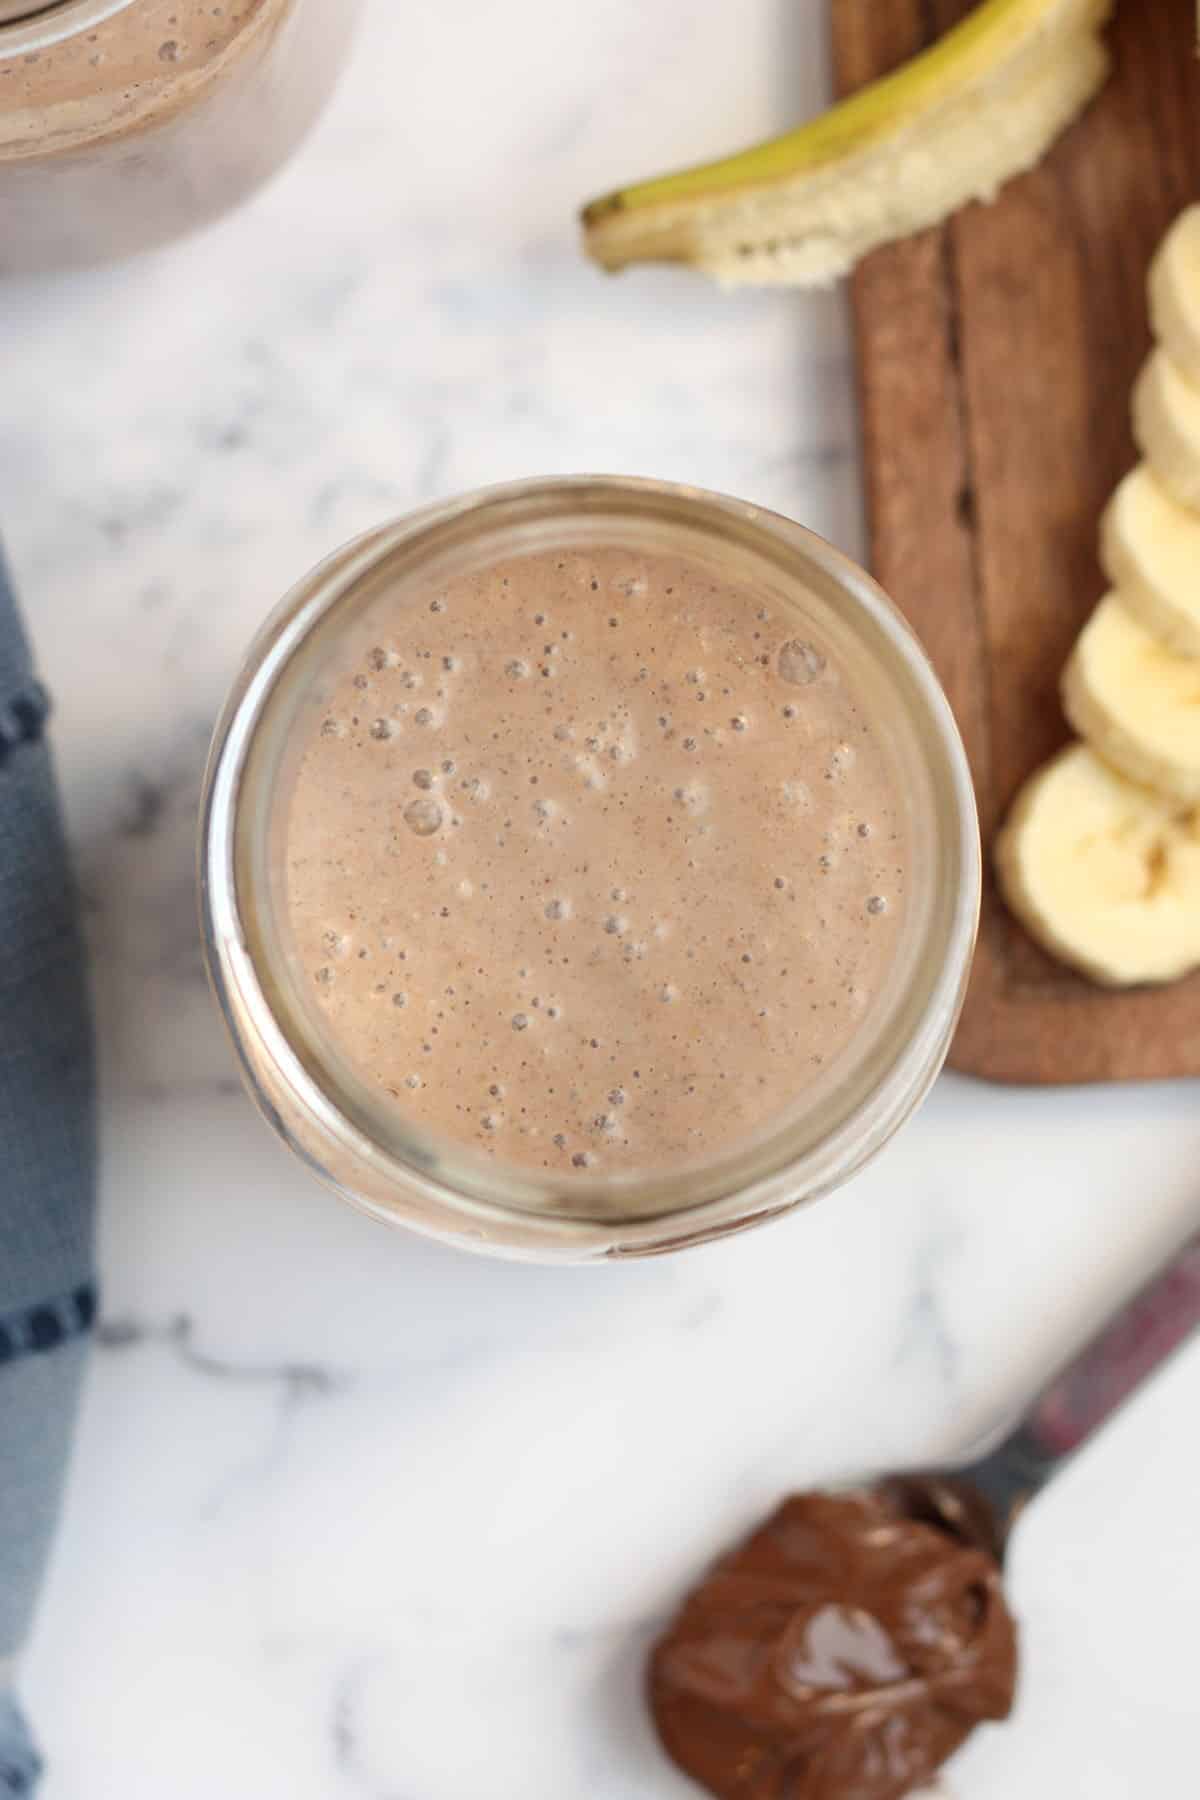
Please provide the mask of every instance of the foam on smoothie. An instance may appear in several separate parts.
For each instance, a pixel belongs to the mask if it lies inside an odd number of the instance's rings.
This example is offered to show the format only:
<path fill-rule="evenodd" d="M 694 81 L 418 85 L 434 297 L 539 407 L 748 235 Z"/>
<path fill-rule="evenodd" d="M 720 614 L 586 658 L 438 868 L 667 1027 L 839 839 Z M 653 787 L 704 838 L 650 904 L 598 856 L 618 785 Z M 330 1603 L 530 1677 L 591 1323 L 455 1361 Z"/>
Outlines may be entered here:
<path fill-rule="evenodd" d="M 784 603 L 718 579 L 698 561 L 601 548 L 516 558 L 411 602 L 378 608 L 312 718 L 291 797 L 286 846 L 286 905 L 295 956 L 327 1032 L 350 1068 L 416 1123 L 515 1165 L 558 1171 L 661 1171 L 727 1150 L 786 1113 L 859 1030 L 895 954 L 905 908 L 906 814 L 885 755 L 836 659 Z"/>

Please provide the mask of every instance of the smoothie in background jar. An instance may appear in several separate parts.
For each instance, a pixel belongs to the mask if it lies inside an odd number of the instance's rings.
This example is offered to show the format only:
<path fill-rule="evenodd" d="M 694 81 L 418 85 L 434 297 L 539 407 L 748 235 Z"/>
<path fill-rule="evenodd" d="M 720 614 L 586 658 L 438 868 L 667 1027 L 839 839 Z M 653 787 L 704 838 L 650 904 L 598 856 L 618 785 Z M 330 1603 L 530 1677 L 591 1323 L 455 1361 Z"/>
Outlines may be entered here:
<path fill-rule="evenodd" d="M 0 0 L 0 275 L 99 262 L 152 246 L 208 221 L 242 199 L 282 163 L 314 119 L 336 80 L 360 8 L 359 0 L 68 0 L 39 8 L 33 0 Z"/>

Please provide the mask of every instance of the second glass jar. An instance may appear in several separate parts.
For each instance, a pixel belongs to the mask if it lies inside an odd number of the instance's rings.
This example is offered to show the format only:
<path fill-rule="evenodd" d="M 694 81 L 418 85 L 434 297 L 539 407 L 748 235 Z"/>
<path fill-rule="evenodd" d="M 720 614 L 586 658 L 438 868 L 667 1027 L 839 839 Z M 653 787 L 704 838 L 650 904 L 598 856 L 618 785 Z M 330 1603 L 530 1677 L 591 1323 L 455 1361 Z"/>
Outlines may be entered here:
<path fill-rule="evenodd" d="M 5 0 L 0 9 L 0 275 L 99 263 L 161 243 L 211 219 L 243 199 L 285 160 L 314 119 L 335 82 L 361 8 L 358 0 L 96 0 Z"/>

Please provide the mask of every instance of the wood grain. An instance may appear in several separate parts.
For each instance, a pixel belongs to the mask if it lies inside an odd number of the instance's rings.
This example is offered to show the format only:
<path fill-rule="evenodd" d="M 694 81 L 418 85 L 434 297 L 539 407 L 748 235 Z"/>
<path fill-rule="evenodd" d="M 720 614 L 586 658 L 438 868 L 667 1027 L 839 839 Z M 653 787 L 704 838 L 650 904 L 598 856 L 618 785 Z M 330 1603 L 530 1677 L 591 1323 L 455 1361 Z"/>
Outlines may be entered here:
<path fill-rule="evenodd" d="M 1035 171 L 1009 184 L 992 205 L 967 207 L 943 227 L 873 253 L 852 279 L 873 570 L 921 634 L 956 709 L 976 781 L 986 847 L 1023 779 L 1066 738 L 1056 686 L 1072 641 L 1104 589 L 1096 557 L 1097 521 L 1115 484 L 1136 458 L 1129 427 L 1129 393 L 1149 341 L 1144 284 L 1151 255 L 1175 213 L 1200 195 L 1200 67 L 1195 60 L 1195 0 L 1121 0 L 1109 33 L 1116 67 L 1106 89 Z M 1168 989 L 1109 993 L 1067 972 L 1036 948 L 1002 906 L 989 873 L 979 953 L 951 1066 L 1000 1081 L 1058 1083 L 1200 1074 L 1200 976 Z M 839 89 L 847 93 L 912 54 L 970 10 L 969 0 L 833 0 L 834 58 Z"/>

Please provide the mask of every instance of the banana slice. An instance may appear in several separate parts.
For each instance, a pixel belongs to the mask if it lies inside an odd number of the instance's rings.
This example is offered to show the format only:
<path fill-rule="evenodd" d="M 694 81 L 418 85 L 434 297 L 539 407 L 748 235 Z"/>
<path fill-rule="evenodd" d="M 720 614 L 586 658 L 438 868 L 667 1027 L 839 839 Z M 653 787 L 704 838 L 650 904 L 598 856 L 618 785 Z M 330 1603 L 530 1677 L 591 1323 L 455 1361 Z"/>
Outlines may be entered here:
<path fill-rule="evenodd" d="M 926 52 L 788 135 L 724 160 L 606 195 L 583 209 L 587 253 L 611 271 L 637 261 L 683 262 L 701 269 L 725 283 L 826 284 L 847 272 L 868 250 L 937 222 L 971 199 L 989 199 L 1009 177 L 1031 167 L 1102 85 L 1110 63 L 1098 31 L 1111 11 L 1111 0 L 985 0 Z"/>
<path fill-rule="evenodd" d="M 996 872 L 1007 903 L 1033 937 L 1051 952 L 1103 985 L 1118 986 L 1171 981 L 1200 965 L 1200 817 L 1126 780 L 1084 745 L 1074 745 L 1037 773 L 1021 791 L 996 845 Z"/>
<path fill-rule="evenodd" d="M 1155 334 L 1182 374 L 1200 386 L 1200 204 L 1194 204 L 1181 213 L 1164 239 L 1152 263 L 1148 282 L 1151 322 Z"/>
<path fill-rule="evenodd" d="M 1115 593 L 1101 601 L 1080 637 L 1062 678 L 1063 709 L 1074 728 L 1098 753 L 1131 780 L 1145 784 L 1169 798 L 1187 803 L 1200 802 L 1200 659 L 1179 656 L 1142 627 Z"/>
<path fill-rule="evenodd" d="M 1120 592 L 1121 602 L 1143 627 L 1181 656 L 1200 657 L 1200 515 L 1177 503 L 1144 463 L 1133 470 L 1118 486 L 1102 518 L 1100 533 L 1101 563 L 1111 583 Z"/>
<path fill-rule="evenodd" d="M 1181 505 L 1200 512 L 1200 388 L 1182 375 L 1166 351 L 1158 347 L 1147 359 L 1132 396 L 1135 440 L 1158 480 Z"/>

